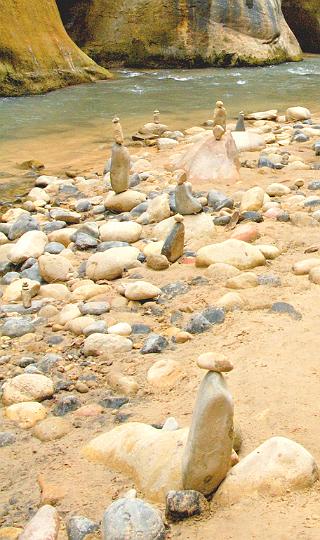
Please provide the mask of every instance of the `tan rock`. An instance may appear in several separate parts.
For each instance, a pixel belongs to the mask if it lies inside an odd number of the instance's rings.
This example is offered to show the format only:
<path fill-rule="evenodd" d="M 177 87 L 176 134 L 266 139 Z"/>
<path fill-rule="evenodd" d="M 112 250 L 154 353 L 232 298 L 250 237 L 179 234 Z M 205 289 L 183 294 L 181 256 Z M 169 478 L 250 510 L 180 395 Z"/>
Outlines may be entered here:
<path fill-rule="evenodd" d="M 171 213 L 169 202 L 169 195 L 166 193 L 153 198 L 148 205 L 147 213 L 149 217 L 149 223 L 157 223 L 161 221 L 170 217 Z"/>
<path fill-rule="evenodd" d="M 63 418 L 57 417 L 50 417 L 41 421 L 34 427 L 33 431 L 33 435 L 37 438 L 43 442 L 46 442 L 59 439 L 69 433 L 72 428 L 70 422 Z"/>
<path fill-rule="evenodd" d="M 39 265 L 39 269 L 41 277 L 48 283 L 64 282 L 70 280 L 70 275 L 75 271 L 69 261 L 65 257 L 58 255 L 46 254 L 39 257 L 38 261 Z"/>
<path fill-rule="evenodd" d="M 125 284 L 125 297 L 130 300 L 137 301 L 152 299 L 160 296 L 162 292 L 159 288 L 148 282 L 142 281 L 135 281 L 137 282 Z"/>
<path fill-rule="evenodd" d="M 161 255 L 161 251 L 163 247 L 164 243 L 164 241 L 160 241 L 158 242 L 150 242 L 144 246 L 142 250 L 143 252 L 146 257 L 149 257 L 153 255 Z"/>
<path fill-rule="evenodd" d="M 291 121 L 306 120 L 311 118 L 311 113 L 307 108 L 299 106 L 295 106 L 297 107 L 291 107 L 286 110 L 286 115 L 285 113 L 286 119 L 287 121 Z"/>
<path fill-rule="evenodd" d="M 318 227 L 319 225 L 318 221 L 308 214 L 304 212 L 296 212 L 290 215 L 290 219 L 292 224 L 298 227 Z"/>
<path fill-rule="evenodd" d="M 295 491 L 311 487 L 318 478 L 318 469 L 313 457 L 302 446 L 291 440 L 283 437 L 274 437 L 269 439 L 243 459 L 230 472 L 216 493 L 215 500 L 219 505 L 234 504 L 242 499 L 260 496 L 268 496 L 272 497 L 286 494 L 288 490 Z"/>
<path fill-rule="evenodd" d="M 39 294 L 41 297 L 50 298 L 54 298 L 54 299 L 59 301 L 68 302 L 71 298 L 71 294 L 69 290 L 65 285 L 61 284 L 49 284 L 47 285 L 43 285 L 40 287 Z"/>
<path fill-rule="evenodd" d="M 104 279 L 111 280 L 121 277 L 125 269 L 134 268 L 140 264 L 137 258 L 140 252 L 137 248 L 131 247 L 126 247 L 122 248 L 112 248 L 104 252 L 97 253 L 89 257 L 86 268 L 86 273 L 87 277 L 95 281 L 104 280 Z"/>
<path fill-rule="evenodd" d="M 292 269 L 294 274 L 299 275 L 307 275 L 314 268 L 320 266 L 320 257 L 314 257 L 312 258 L 308 258 L 297 262 L 293 264 Z"/>
<path fill-rule="evenodd" d="M 72 293 L 72 302 L 91 300 L 90 299 L 99 295 L 102 295 L 110 291 L 109 286 L 107 285 L 100 285 L 93 283 L 89 283 L 82 285 L 80 284 Z"/>
<path fill-rule="evenodd" d="M 0 530 L 0 540 L 18 540 L 19 536 L 20 536 L 23 530 L 22 528 L 16 527 L 1 527 Z"/>
<path fill-rule="evenodd" d="M 51 232 L 48 236 L 48 240 L 51 242 L 58 242 L 62 244 L 66 247 L 72 242 L 71 238 L 77 231 L 77 229 L 73 227 L 68 227 L 55 231 Z"/>
<path fill-rule="evenodd" d="M 169 359 L 161 359 L 153 364 L 149 369 L 147 375 L 147 379 L 150 384 L 156 387 L 162 388 L 167 387 L 173 387 L 177 381 L 181 378 L 182 372 L 181 365 L 177 362 L 173 360 Z"/>
<path fill-rule="evenodd" d="M 115 391 L 129 396 L 134 395 L 138 392 L 139 386 L 136 380 L 131 376 L 126 376 L 117 370 L 113 369 L 107 374 L 107 381 L 109 386 Z"/>
<path fill-rule="evenodd" d="M 265 264 L 265 258 L 257 247 L 249 244 L 240 240 L 235 240 L 231 239 L 217 244 L 212 244 L 199 249 L 197 253 L 196 262 L 196 266 L 209 266 L 215 263 L 223 263 L 231 265 L 241 270 L 247 270 Z"/>
<path fill-rule="evenodd" d="M 59 485 L 49 482 L 45 479 L 44 475 L 40 474 L 37 479 L 41 492 L 41 505 L 50 505 L 54 506 L 58 503 L 65 497 L 66 493 L 66 488 L 59 484 Z"/>
<path fill-rule="evenodd" d="M 33 517 L 27 524 L 25 528 L 19 538 L 19 540 L 57 540 L 59 531 L 60 521 L 59 515 L 56 509 L 48 505 L 46 505 L 41 507 Z"/>
<path fill-rule="evenodd" d="M 275 246 L 266 244 L 267 245 L 261 244 L 263 245 L 256 244 L 256 246 L 261 252 L 267 260 L 272 260 L 276 258 L 281 255 L 281 253 L 279 249 Z"/>
<path fill-rule="evenodd" d="M 271 197 L 282 197 L 282 196 L 290 194 L 291 192 L 290 188 L 284 185 L 285 184 L 275 183 L 271 183 L 266 189 L 266 193 Z"/>
<path fill-rule="evenodd" d="M 189 332 L 181 331 L 175 335 L 175 339 L 176 343 L 180 344 L 185 343 L 191 340 L 192 340 L 193 336 Z"/>
<path fill-rule="evenodd" d="M 45 245 L 47 244 L 48 240 L 47 236 L 41 231 L 32 230 L 25 233 L 20 237 L 16 244 L 13 245 L 10 252 L 8 256 L 9 260 L 16 264 L 20 264 L 27 260 L 27 259 L 31 257 L 38 258 L 44 251 Z"/>
<path fill-rule="evenodd" d="M 142 233 L 142 226 L 137 223 L 129 221 L 120 222 L 114 221 L 110 221 L 100 227 L 100 236 L 102 241 L 119 241 L 131 243 L 137 242 L 140 238 Z"/>
<path fill-rule="evenodd" d="M 17 376 L 5 382 L 3 386 L 3 403 L 6 405 L 10 405 L 16 403 L 37 401 L 41 401 L 52 396 L 54 392 L 54 386 L 52 380 L 43 375 L 37 374 L 29 374 L 25 373 Z"/>
<path fill-rule="evenodd" d="M 234 266 L 228 264 L 222 263 L 214 263 L 209 266 L 205 271 L 205 275 L 215 281 L 220 282 L 225 282 L 228 278 L 233 277 L 240 274 L 240 270 Z"/>
<path fill-rule="evenodd" d="M 56 322 L 62 326 L 63 326 L 68 323 L 68 322 L 81 316 L 81 314 L 80 310 L 77 305 L 78 304 L 68 304 L 64 306 L 63 307 L 58 316 Z"/>
<path fill-rule="evenodd" d="M 4 294 L 2 298 L 3 302 L 16 302 L 21 301 L 21 295 L 23 283 L 28 283 L 28 287 L 32 298 L 38 294 L 40 287 L 40 282 L 36 281 L 25 278 L 22 279 L 18 279 L 9 284 L 6 288 Z"/>
<path fill-rule="evenodd" d="M 257 186 L 250 189 L 244 193 L 241 202 L 241 207 L 240 205 L 241 212 L 250 211 L 257 211 L 261 209 L 263 205 L 265 192 L 262 188 Z"/>
<path fill-rule="evenodd" d="M 93 317 L 87 316 L 81 316 L 76 318 L 75 318 L 66 323 L 65 328 L 67 330 L 68 330 L 76 335 L 80 335 L 84 333 L 84 329 L 94 323 L 95 323 L 95 319 Z"/>
<path fill-rule="evenodd" d="M 5 408 L 5 414 L 8 419 L 14 422 L 23 429 L 27 429 L 32 427 L 39 421 L 44 419 L 47 414 L 47 410 L 44 406 L 37 402 L 20 402 L 22 403 L 17 403 Z"/>
<path fill-rule="evenodd" d="M 129 212 L 136 206 L 142 202 L 146 201 L 147 196 L 143 193 L 136 191 L 132 190 L 128 190 L 119 194 L 114 194 L 112 191 L 107 198 L 104 203 L 107 209 L 115 212 Z"/>
<path fill-rule="evenodd" d="M 154 270 L 159 271 L 169 268 L 170 264 L 168 260 L 165 255 L 160 254 L 158 255 L 150 254 L 146 259 L 146 263 L 148 267 Z"/>
<path fill-rule="evenodd" d="M 224 308 L 227 312 L 229 311 L 233 311 L 237 309 L 240 309 L 244 307 L 245 303 L 241 296 L 237 293 L 236 293 L 231 292 L 226 294 L 222 297 L 216 302 L 216 306 L 219 307 Z"/>
<path fill-rule="evenodd" d="M 309 279 L 312 283 L 316 284 L 320 284 L 320 267 L 318 266 L 311 269 L 309 275 Z"/>
<path fill-rule="evenodd" d="M 230 361 L 223 353 L 218 353 L 208 352 L 200 355 L 197 360 L 197 366 L 202 369 L 219 373 L 229 372 L 233 369 L 233 365 Z"/>
<path fill-rule="evenodd" d="M 251 272 L 245 272 L 233 278 L 229 278 L 226 283 L 226 287 L 234 289 L 245 289 L 255 287 L 257 287 L 259 283 L 257 275 Z"/>
<path fill-rule="evenodd" d="M 83 352 L 85 356 L 95 356 L 106 355 L 111 358 L 113 354 L 118 353 L 124 353 L 130 351 L 132 348 L 132 342 L 128 339 L 119 335 L 105 334 L 94 333 L 89 336 L 85 339 L 84 344 Z"/>
<path fill-rule="evenodd" d="M 123 336 L 128 336 L 132 334 L 132 329 L 131 325 L 125 322 L 121 322 L 116 324 L 109 327 L 108 329 L 108 333 Z"/>

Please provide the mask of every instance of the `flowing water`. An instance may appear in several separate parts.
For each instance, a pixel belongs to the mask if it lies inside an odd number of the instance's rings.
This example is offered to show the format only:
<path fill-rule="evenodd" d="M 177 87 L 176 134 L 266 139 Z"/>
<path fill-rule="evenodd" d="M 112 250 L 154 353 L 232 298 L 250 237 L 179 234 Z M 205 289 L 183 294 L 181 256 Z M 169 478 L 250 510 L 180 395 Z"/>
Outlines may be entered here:
<path fill-rule="evenodd" d="M 281 114 L 290 105 L 303 105 L 319 113 L 320 56 L 309 56 L 301 63 L 289 63 L 269 67 L 224 69 L 220 68 L 167 70 L 117 70 L 115 80 L 63 89 L 45 95 L 15 98 L 0 98 L 0 181 L 3 185 L 1 197 L 7 194 L 8 182 L 15 191 L 22 173 L 15 170 L 16 164 L 28 159 L 37 159 L 44 162 L 50 170 L 79 165 L 95 155 L 100 157 L 96 166 L 99 171 L 111 139 L 111 120 L 114 114 L 120 116 L 125 133 L 128 138 L 144 123 L 151 120 L 153 110 L 158 107 L 161 112 L 161 120 L 172 129 L 180 129 L 200 124 L 211 116 L 215 101 L 221 98 L 224 102 L 230 118 L 234 118 L 241 109 L 247 112 L 277 108 Z"/>

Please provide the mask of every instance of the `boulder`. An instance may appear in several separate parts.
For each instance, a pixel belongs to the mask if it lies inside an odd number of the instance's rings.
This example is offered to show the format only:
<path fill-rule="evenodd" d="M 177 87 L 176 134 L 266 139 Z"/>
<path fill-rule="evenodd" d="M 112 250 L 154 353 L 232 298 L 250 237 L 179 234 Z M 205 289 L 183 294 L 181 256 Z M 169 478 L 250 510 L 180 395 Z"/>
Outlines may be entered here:
<path fill-rule="evenodd" d="M 221 243 L 209 245 L 199 249 L 196 258 L 196 264 L 198 267 L 207 266 L 217 263 L 223 263 L 231 265 L 241 270 L 245 270 L 257 267 L 255 266 L 265 265 L 266 260 L 260 250 L 256 247 L 240 240 L 227 240 Z"/>
<path fill-rule="evenodd" d="M 89 257 L 86 267 L 86 273 L 87 277 L 95 281 L 102 280 L 113 280 L 119 277 L 121 277 L 125 269 L 133 268 L 140 265 L 137 259 L 139 254 L 139 250 L 133 247 L 125 247 L 121 248 L 112 248 L 104 252 L 97 253 Z"/>
<path fill-rule="evenodd" d="M 25 233 L 20 237 L 16 244 L 13 245 L 10 252 L 8 256 L 9 260 L 15 264 L 20 264 L 30 258 L 37 258 L 43 254 L 46 243 L 47 244 L 48 240 L 47 236 L 41 231 L 37 231 L 33 230 Z"/>
<path fill-rule="evenodd" d="M 64 282 L 70 280 L 70 276 L 74 271 L 74 270 L 71 264 L 64 256 L 58 255 L 44 254 L 39 257 L 38 261 L 40 274 L 43 279 L 48 283 Z"/>
<path fill-rule="evenodd" d="M 248 455 L 232 468 L 224 482 L 220 486 L 215 496 L 215 501 L 220 505 L 233 504 L 244 498 L 255 498 L 260 495 L 272 497 L 284 495 L 289 491 L 295 491 L 311 487 L 318 478 L 318 468 L 312 455 L 300 445 L 293 441 L 283 437 L 274 437 L 269 439 Z"/>
<path fill-rule="evenodd" d="M 306 120 L 311 118 L 311 113 L 307 108 L 299 106 L 295 106 L 297 107 L 291 107 L 287 109 L 285 114 L 287 122 L 288 121 L 295 121 Z"/>
<path fill-rule="evenodd" d="M 248 131 L 244 132 L 232 132 L 232 137 L 235 143 L 238 152 L 256 152 L 261 150 L 265 148 L 266 144 L 265 140 L 263 136 L 257 133 Z"/>
<path fill-rule="evenodd" d="M 39 401 L 52 397 L 54 390 L 54 386 L 52 380 L 43 375 L 37 374 L 29 374 L 25 373 L 17 376 L 5 382 L 3 386 L 3 393 L 2 400 L 5 405 L 9 405 L 17 403 Z"/>

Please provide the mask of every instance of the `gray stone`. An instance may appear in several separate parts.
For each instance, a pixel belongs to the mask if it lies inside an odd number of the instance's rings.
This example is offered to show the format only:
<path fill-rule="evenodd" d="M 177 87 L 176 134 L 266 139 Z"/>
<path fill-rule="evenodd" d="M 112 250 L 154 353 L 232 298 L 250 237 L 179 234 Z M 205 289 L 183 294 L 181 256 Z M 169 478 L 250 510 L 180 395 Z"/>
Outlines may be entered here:
<path fill-rule="evenodd" d="M 212 325 L 219 324 L 223 323 L 225 319 L 225 312 L 223 308 L 209 307 L 201 313 Z"/>
<path fill-rule="evenodd" d="M 26 269 L 21 272 L 21 277 L 23 278 L 27 278 L 31 280 L 37 281 L 40 283 L 44 283 L 39 271 L 39 266 L 37 261 L 34 265 L 29 268 Z"/>
<path fill-rule="evenodd" d="M 35 328 L 33 323 L 31 320 L 24 318 L 12 317 L 5 322 L 0 329 L 0 334 L 3 336 L 7 336 L 11 338 L 20 337 L 26 334 L 35 332 Z"/>
<path fill-rule="evenodd" d="M 99 227 L 97 223 L 95 222 L 86 222 L 88 223 L 84 223 L 80 228 L 79 226 L 78 232 L 84 233 L 93 237 L 99 239 L 100 235 Z"/>
<path fill-rule="evenodd" d="M 164 540 L 166 535 L 165 527 L 158 511 L 154 509 L 151 505 L 139 499 L 122 498 L 111 504 L 105 512 L 103 517 L 102 532 L 102 536 L 103 540 L 136 540 L 140 538 L 144 540 Z"/>
<path fill-rule="evenodd" d="M 297 312 L 293 306 L 285 302 L 276 302 L 271 306 L 270 313 L 287 314 L 292 318 L 295 320 L 300 320 L 302 319 L 302 315 L 298 311 Z"/>
<path fill-rule="evenodd" d="M 182 465 L 183 487 L 187 490 L 196 490 L 205 495 L 211 494 L 219 485 L 226 476 L 230 467 L 233 442 L 233 402 L 223 377 L 220 373 L 208 372 L 200 385 L 192 418 L 192 422 L 183 456 Z"/>
<path fill-rule="evenodd" d="M 76 224 L 80 222 L 80 215 L 74 212 L 72 212 L 67 209 L 61 208 L 55 208 L 50 211 L 50 217 L 55 220 L 67 222 L 65 223 L 69 224 Z"/>
<path fill-rule="evenodd" d="M 22 213 L 19 217 L 11 226 L 8 235 L 9 240 L 13 241 L 19 238 L 26 232 L 33 230 L 40 230 L 39 223 L 31 215 L 27 213 Z"/>
<path fill-rule="evenodd" d="M 86 327 L 83 332 L 85 336 L 88 336 L 95 333 L 103 333 L 103 334 L 107 333 L 107 326 L 105 322 L 106 321 L 95 321 L 95 322 Z"/>
<path fill-rule="evenodd" d="M 82 516 L 73 516 L 68 520 L 67 525 L 67 534 L 69 540 L 83 540 L 88 535 L 97 531 L 99 527 L 98 524 Z"/>
<path fill-rule="evenodd" d="M 222 215 L 224 216 L 218 216 L 213 219 L 213 221 L 214 225 L 219 226 L 225 226 L 229 224 L 231 220 L 231 216 L 227 215 Z"/>
<path fill-rule="evenodd" d="M 256 223 L 260 223 L 264 221 L 262 214 L 260 212 L 252 211 L 248 211 L 241 213 L 239 217 L 239 222 L 244 221 L 251 221 Z"/>
<path fill-rule="evenodd" d="M 211 323 L 200 313 L 199 314 L 193 315 L 187 325 L 185 329 L 188 332 L 192 334 L 197 334 L 202 333 L 208 330 L 212 327 Z"/>
<path fill-rule="evenodd" d="M 9 285 L 14 281 L 20 278 L 20 274 L 17 272 L 8 272 L 2 277 L 1 282 L 1 284 L 5 285 Z"/>
<path fill-rule="evenodd" d="M 130 214 L 133 216 L 139 216 L 145 212 L 146 212 L 148 207 L 148 203 L 147 201 L 139 204 L 131 210 Z"/>
<path fill-rule="evenodd" d="M 246 130 L 245 127 L 244 117 L 244 113 L 242 112 L 240 112 L 238 116 L 238 119 L 236 124 L 235 131 L 242 132 Z"/>
<path fill-rule="evenodd" d="M 160 335 L 153 333 L 146 339 L 146 340 L 141 350 L 141 354 L 160 353 L 168 346 L 168 342 L 167 339 Z"/>
<path fill-rule="evenodd" d="M 178 295 L 182 295 L 187 293 L 190 289 L 190 288 L 186 283 L 182 282 L 172 282 L 174 283 L 169 283 L 169 284 L 162 287 L 161 289 L 164 294 L 170 298 L 172 298 Z"/>
<path fill-rule="evenodd" d="M 131 325 L 133 335 L 134 334 L 148 334 L 152 331 L 151 330 L 149 326 L 142 323 L 135 323 Z"/>
<path fill-rule="evenodd" d="M 271 275 L 259 275 L 258 278 L 258 283 L 259 285 L 263 285 L 277 287 L 281 286 L 281 280 L 279 276 Z"/>
<path fill-rule="evenodd" d="M 310 190 L 320 190 L 320 180 L 318 181 L 316 180 L 309 183 L 308 188 Z"/>
<path fill-rule="evenodd" d="M 87 303 L 82 303 L 78 305 L 80 312 L 84 315 L 101 315 L 110 311 L 110 304 L 107 302 L 85 302 Z"/>
<path fill-rule="evenodd" d="M 92 205 L 89 200 L 85 199 L 80 199 L 76 204 L 75 208 L 76 212 L 87 212 L 91 210 L 92 206 Z"/>
<path fill-rule="evenodd" d="M 97 239 L 92 236 L 87 234 L 83 232 L 78 232 L 75 236 L 75 243 L 76 247 L 80 250 L 84 250 L 97 247 L 98 243 Z"/>
<path fill-rule="evenodd" d="M 234 200 L 228 197 L 224 194 L 220 192 L 215 190 L 211 190 L 208 194 L 208 206 L 213 208 L 212 209 L 215 211 L 219 211 L 223 208 L 227 208 L 232 209 L 234 206 Z"/>
<path fill-rule="evenodd" d="M 128 397 L 108 396 L 99 401 L 99 404 L 103 407 L 107 409 L 120 409 L 121 407 L 129 402 L 129 398 Z"/>
<path fill-rule="evenodd" d="M 48 253 L 56 255 L 60 253 L 65 249 L 65 246 L 62 244 L 58 242 L 49 242 L 46 246 L 44 251 Z"/>
<path fill-rule="evenodd" d="M 99 244 L 97 250 L 99 252 L 103 252 L 113 248 L 129 247 L 131 245 L 130 244 L 126 242 L 116 241 L 107 241 Z"/>
<path fill-rule="evenodd" d="M 16 440 L 16 436 L 13 433 L 9 432 L 0 432 L 0 448 L 14 444 Z"/>
<path fill-rule="evenodd" d="M 173 263 L 177 261 L 183 254 L 184 249 L 185 231 L 185 227 L 183 222 L 176 222 L 165 240 L 161 252 L 162 256 L 163 255 L 167 258 L 169 262 Z"/>
<path fill-rule="evenodd" d="M 192 194 L 192 186 L 190 182 L 186 182 L 177 185 L 175 191 L 175 207 L 177 212 L 182 215 L 189 215 L 196 214 L 202 211 L 202 206 Z"/>
<path fill-rule="evenodd" d="M 68 395 L 70 396 L 65 396 L 59 399 L 52 411 L 53 416 L 65 416 L 65 415 L 78 409 L 81 405 L 80 401 L 74 396 L 72 395 Z"/>
<path fill-rule="evenodd" d="M 60 230 L 66 227 L 66 225 L 67 225 L 65 221 L 58 220 L 51 222 L 47 222 L 42 225 L 42 230 L 47 234 L 48 234 L 55 231 Z"/>
<path fill-rule="evenodd" d="M 128 149 L 124 146 L 120 144 L 115 143 L 112 148 L 110 175 L 111 185 L 113 190 L 116 194 L 121 193 L 125 191 L 129 188 L 130 170 L 130 155 Z"/>
<path fill-rule="evenodd" d="M 42 372 L 45 373 L 49 373 L 52 369 L 62 358 L 60 355 L 53 353 L 48 353 L 36 364 L 38 369 Z"/>

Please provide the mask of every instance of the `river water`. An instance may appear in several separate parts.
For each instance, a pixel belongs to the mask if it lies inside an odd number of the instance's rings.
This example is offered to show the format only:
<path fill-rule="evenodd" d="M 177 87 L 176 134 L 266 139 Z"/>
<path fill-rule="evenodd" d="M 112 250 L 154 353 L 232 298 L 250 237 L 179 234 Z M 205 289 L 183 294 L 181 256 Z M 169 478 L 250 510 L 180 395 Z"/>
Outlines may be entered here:
<path fill-rule="evenodd" d="M 78 165 L 99 150 L 105 155 L 107 146 L 111 139 L 111 120 L 114 114 L 120 116 L 125 133 L 128 138 L 144 123 L 151 120 L 153 109 L 158 108 L 161 112 L 161 120 L 172 129 L 180 129 L 200 124 L 212 116 L 215 100 L 223 99 L 230 118 L 234 118 L 241 109 L 247 112 L 276 108 L 281 114 L 288 106 L 303 105 L 319 113 L 320 56 L 310 56 L 300 63 L 289 63 L 269 67 L 224 69 L 220 68 L 165 70 L 115 70 L 115 80 L 63 89 L 45 95 L 14 98 L 0 98 L 0 182 L 7 184 L 6 174 L 10 171 L 11 185 L 21 178 L 21 172 L 14 172 L 16 164 L 28 159 L 39 159 L 51 170 Z"/>

